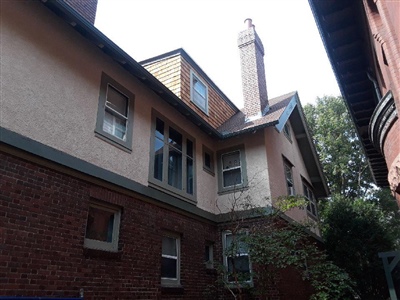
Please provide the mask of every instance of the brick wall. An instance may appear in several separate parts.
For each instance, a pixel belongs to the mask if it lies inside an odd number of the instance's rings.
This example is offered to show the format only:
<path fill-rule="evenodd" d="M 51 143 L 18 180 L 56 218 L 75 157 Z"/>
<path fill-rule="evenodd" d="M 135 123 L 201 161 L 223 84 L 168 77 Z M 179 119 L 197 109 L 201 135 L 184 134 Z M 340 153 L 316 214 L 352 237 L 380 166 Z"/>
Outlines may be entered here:
<path fill-rule="evenodd" d="M 86 299 L 179 299 L 200 299 L 205 286 L 215 281 L 215 274 L 207 272 L 204 263 L 204 247 L 206 241 L 217 241 L 216 229 L 214 226 L 137 199 L 40 166 L 4 153 L 0 153 L 0 286 L 0 295 L 39 296 L 78 296 L 80 288 L 84 289 Z M 92 198 L 121 206 L 122 212 L 119 245 L 119 251 L 115 253 L 85 249 L 83 245 L 89 202 Z M 181 235 L 181 277 L 182 289 L 161 289 L 160 282 L 162 230 L 171 230 Z"/>

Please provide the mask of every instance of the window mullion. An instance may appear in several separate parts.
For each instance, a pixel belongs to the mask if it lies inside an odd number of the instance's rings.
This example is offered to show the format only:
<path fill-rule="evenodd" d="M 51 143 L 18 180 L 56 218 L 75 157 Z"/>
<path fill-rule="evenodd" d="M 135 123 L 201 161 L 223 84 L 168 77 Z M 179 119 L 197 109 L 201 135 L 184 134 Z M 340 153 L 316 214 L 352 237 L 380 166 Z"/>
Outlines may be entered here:
<path fill-rule="evenodd" d="M 187 150 L 187 140 L 185 136 L 183 134 L 182 139 L 182 161 L 182 184 L 183 190 L 186 194 L 187 192 L 187 157 L 188 159 Z"/>
<path fill-rule="evenodd" d="M 169 123 L 168 125 L 165 121 L 164 124 L 165 124 L 164 131 L 164 137 L 163 156 L 163 177 L 162 182 L 167 184 L 169 179 L 168 177 L 169 163 L 169 142 L 168 144 L 169 136 Z"/>

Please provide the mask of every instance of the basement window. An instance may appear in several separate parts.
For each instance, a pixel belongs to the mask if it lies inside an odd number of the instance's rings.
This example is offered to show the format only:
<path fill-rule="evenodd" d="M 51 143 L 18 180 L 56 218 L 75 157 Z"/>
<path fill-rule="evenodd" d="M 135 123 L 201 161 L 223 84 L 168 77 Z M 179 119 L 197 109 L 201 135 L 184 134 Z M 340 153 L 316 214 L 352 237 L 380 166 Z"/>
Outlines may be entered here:
<path fill-rule="evenodd" d="M 118 252 L 118 245 L 121 211 L 119 208 L 100 203 L 94 202 L 89 205 L 89 208 L 87 222 L 85 235 L 84 246 L 88 248 L 107 251 L 114 252 Z"/>

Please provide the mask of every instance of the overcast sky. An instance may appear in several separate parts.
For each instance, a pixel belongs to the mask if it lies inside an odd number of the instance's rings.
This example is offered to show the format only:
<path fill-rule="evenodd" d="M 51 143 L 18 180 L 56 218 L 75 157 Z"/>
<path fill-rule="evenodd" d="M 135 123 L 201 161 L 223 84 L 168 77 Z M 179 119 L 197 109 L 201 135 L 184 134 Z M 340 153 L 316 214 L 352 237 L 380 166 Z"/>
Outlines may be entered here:
<path fill-rule="evenodd" d="M 95 25 L 106 35 L 138 62 L 182 47 L 214 82 L 239 108 L 243 108 L 239 54 L 237 46 L 237 37 L 239 32 L 245 29 L 244 22 L 245 18 L 251 18 L 257 32 L 263 43 L 265 51 L 265 64 L 268 94 L 271 98 L 294 91 L 298 91 L 302 104 L 313 102 L 317 96 L 330 95 L 338 96 L 340 93 L 331 67 L 327 57 L 307 0 L 99 0 Z"/>

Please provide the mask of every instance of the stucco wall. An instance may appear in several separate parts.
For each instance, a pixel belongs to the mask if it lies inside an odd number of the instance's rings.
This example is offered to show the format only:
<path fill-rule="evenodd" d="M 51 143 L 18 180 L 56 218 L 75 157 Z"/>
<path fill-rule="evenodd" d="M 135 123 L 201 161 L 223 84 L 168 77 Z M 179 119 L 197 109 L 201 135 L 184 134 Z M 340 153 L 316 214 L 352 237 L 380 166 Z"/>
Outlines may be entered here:
<path fill-rule="evenodd" d="M 151 125 L 151 112 L 153 107 L 180 128 L 196 138 L 197 191 L 201 202 L 198 206 L 209 211 L 213 211 L 212 199 L 215 200 L 215 190 L 211 184 L 216 179 L 202 171 L 202 145 L 204 140 L 206 145 L 212 149 L 213 142 L 201 131 L 150 90 L 129 74 L 101 51 L 87 41 L 38 2 L 24 1 L 2 2 L 1 39 L 2 43 L 1 76 L 2 85 L 1 96 L 1 112 L 0 125 L 5 128 L 133 180 L 144 185 L 148 185 L 148 179 Z M 133 141 L 131 153 L 126 152 L 103 140 L 96 137 L 94 132 L 97 115 L 100 81 L 103 71 L 134 94 Z"/>
<path fill-rule="evenodd" d="M 232 209 L 235 200 L 239 205 L 235 209 L 241 208 L 240 204 L 245 203 L 248 195 L 251 206 L 259 206 L 263 207 L 271 205 L 271 198 L 269 182 L 270 178 L 269 168 L 266 157 L 264 139 L 264 132 L 262 130 L 250 135 L 235 137 L 219 143 L 218 150 L 222 150 L 240 145 L 244 145 L 247 170 L 248 188 L 244 189 L 242 195 L 240 190 L 236 190 L 235 192 L 219 194 L 217 201 L 217 213 L 225 213 Z"/>
<path fill-rule="evenodd" d="M 283 132 L 279 133 L 273 126 L 265 130 L 265 141 L 269 167 L 271 195 L 273 201 L 277 200 L 279 196 L 283 196 L 287 195 L 287 190 L 286 179 L 284 171 L 283 155 L 293 166 L 292 170 L 295 190 L 295 194 L 304 195 L 301 176 L 305 178 L 310 184 L 310 179 L 305 166 L 303 159 L 302 159 L 297 141 L 293 135 L 293 131 L 291 128 L 292 135 L 290 141 Z M 306 218 L 307 214 L 305 209 L 293 209 L 287 212 L 288 216 L 295 220 L 300 221 L 304 220 Z M 289 125 L 291 126 L 289 118 Z"/>

